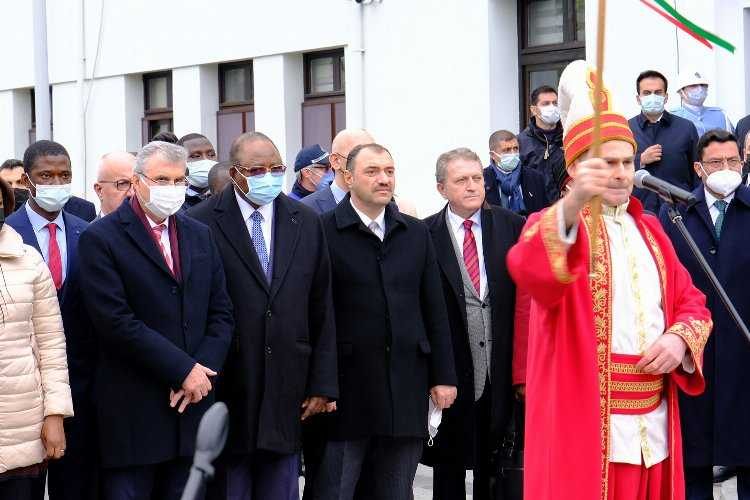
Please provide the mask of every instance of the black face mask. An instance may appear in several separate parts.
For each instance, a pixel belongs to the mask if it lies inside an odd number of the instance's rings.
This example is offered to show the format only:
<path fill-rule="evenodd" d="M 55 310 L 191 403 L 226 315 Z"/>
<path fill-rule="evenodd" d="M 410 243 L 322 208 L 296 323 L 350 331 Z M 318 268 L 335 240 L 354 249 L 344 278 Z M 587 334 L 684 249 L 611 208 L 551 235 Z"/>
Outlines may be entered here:
<path fill-rule="evenodd" d="M 15 206 L 14 211 L 19 210 L 24 203 L 28 200 L 29 196 L 29 191 L 26 189 L 18 188 L 14 188 L 13 193 L 15 201 Z"/>

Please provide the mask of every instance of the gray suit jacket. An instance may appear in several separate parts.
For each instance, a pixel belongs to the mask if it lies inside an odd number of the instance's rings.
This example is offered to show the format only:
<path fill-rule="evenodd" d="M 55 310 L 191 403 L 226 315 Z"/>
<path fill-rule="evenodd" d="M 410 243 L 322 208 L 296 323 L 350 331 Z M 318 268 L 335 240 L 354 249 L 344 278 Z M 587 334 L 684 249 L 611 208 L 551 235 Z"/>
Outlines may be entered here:
<path fill-rule="evenodd" d="M 299 201 L 312 209 L 317 213 L 322 214 L 328 212 L 334 209 L 337 204 L 331 189 L 330 186 L 326 187 L 326 188 L 311 194 Z"/>

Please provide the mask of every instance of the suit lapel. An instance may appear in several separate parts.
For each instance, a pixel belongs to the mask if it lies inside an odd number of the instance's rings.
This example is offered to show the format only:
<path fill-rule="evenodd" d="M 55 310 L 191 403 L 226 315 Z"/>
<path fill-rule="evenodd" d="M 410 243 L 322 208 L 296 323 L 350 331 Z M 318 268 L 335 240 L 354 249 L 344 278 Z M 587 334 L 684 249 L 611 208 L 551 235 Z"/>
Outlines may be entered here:
<path fill-rule="evenodd" d="M 267 293 L 270 291 L 268 281 L 262 269 L 258 256 L 251 244 L 251 238 L 234 194 L 234 188 L 231 184 L 220 194 L 221 198 L 217 203 L 215 210 L 219 212 L 216 218 L 217 225 L 226 239 L 238 255 L 244 264 Z"/>
<path fill-rule="evenodd" d="M 274 202 L 274 231 L 273 246 L 271 250 L 273 262 L 272 269 L 272 277 L 270 299 L 273 299 L 284 279 L 290 264 L 294 257 L 298 242 L 300 233 L 300 223 L 296 215 L 298 211 L 292 207 L 286 196 L 282 194 L 278 196 Z"/>
<path fill-rule="evenodd" d="M 184 216 L 179 213 L 173 216 L 172 222 L 176 224 L 178 247 L 179 245 L 180 266 L 179 266 L 181 282 L 185 285 L 187 284 L 191 269 L 191 254 L 193 253 L 187 250 L 195 247 L 191 243 L 192 235 L 190 231 L 186 230 Z"/>
<path fill-rule="evenodd" d="M 35 233 L 32 225 L 28 217 L 25 207 L 22 207 L 16 212 L 20 218 L 21 224 L 16 229 L 26 244 L 35 248 L 41 255 L 42 253 Z"/>
<path fill-rule="evenodd" d="M 703 222 L 715 243 L 718 243 L 715 232 L 715 227 L 706 201 L 704 189 L 702 185 L 692 192 L 696 196 L 696 201 L 691 207 L 696 211 Z"/>
<path fill-rule="evenodd" d="M 326 195 L 324 199 L 315 200 L 322 214 L 336 207 L 336 202 L 331 189 L 330 185 L 325 192 Z"/>
<path fill-rule="evenodd" d="M 433 237 L 438 263 L 451 286 L 451 288 L 459 303 L 463 303 L 464 299 L 461 296 L 463 288 L 463 281 L 457 257 L 446 220 L 446 216 L 447 204 L 433 222 L 430 229 Z"/>
<path fill-rule="evenodd" d="M 503 231 L 507 228 L 501 227 L 494 227 L 495 223 L 492 209 L 488 208 L 481 209 L 482 234 L 482 243 L 486 274 L 489 283 L 499 283 L 498 271 L 500 267 L 499 265 L 486 265 L 489 263 L 504 263 L 497 253 L 503 246 L 502 236 L 507 233 Z M 493 287 L 488 286 L 488 292 L 492 293 Z"/>
<path fill-rule="evenodd" d="M 73 222 L 63 209 L 63 218 L 65 225 L 67 263 L 66 278 L 63 287 L 63 302 L 70 287 L 68 285 L 76 275 L 77 271 L 77 248 L 78 240 L 82 231 L 78 224 Z"/>
<path fill-rule="evenodd" d="M 125 231 L 137 246 L 154 264 L 171 278 L 175 279 L 171 271 L 168 267 L 163 256 L 152 238 L 148 233 L 142 222 L 133 211 L 129 203 L 123 203 L 117 212 L 120 218 L 121 223 L 125 226 Z"/>

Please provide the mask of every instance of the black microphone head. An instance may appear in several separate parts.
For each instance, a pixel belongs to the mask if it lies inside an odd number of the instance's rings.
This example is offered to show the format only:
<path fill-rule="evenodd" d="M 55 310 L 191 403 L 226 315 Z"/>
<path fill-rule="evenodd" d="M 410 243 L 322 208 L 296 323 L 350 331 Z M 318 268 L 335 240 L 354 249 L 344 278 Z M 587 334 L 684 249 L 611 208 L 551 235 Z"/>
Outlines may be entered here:
<path fill-rule="evenodd" d="M 644 188 L 643 183 L 644 178 L 645 178 L 651 175 L 648 171 L 644 169 L 640 169 L 635 172 L 634 179 L 634 185 L 639 188 Z"/>
<path fill-rule="evenodd" d="M 224 448 L 228 435 L 228 410 L 226 405 L 222 402 L 217 402 L 209 408 L 203 416 L 200 422 L 196 439 L 196 454 L 200 452 L 207 454 L 210 461 L 218 456 Z"/>

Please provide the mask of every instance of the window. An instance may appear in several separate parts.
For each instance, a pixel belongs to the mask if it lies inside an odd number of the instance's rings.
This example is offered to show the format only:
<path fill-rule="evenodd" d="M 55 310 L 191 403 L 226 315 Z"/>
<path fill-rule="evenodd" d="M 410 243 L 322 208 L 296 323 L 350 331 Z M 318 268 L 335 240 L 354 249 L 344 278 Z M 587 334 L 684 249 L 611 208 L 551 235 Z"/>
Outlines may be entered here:
<path fill-rule="evenodd" d="M 243 61 L 243 62 L 219 64 L 219 110 L 217 114 L 217 138 L 218 156 L 220 161 L 228 160 L 231 145 L 235 138 L 244 133 L 254 130 L 254 105 L 253 69 L 252 61 Z"/>
<path fill-rule="evenodd" d="M 573 60 L 585 58 L 585 0 L 519 0 L 519 62 L 521 67 L 520 84 L 523 106 L 520 112 L 521 123 L 526 124 L 529 119 L 529 96 L 532 90 L 542 85 L 548 85 L 556 89 L 563 69 Z"/>
<path fill-rule="evenodd" d="M 302 139 L 303 147 L 315 144 L 319 144 L 325 149 L 329 150 L 334 136 L 345 127 L 345 60 L 343 48 L 338 50 L 310 53 L 304 55 L 305 98 L 302 108 Z"/>
<path fill-rule="evenodd" d="M 171 71 L 164 72 L 152 73 L 143 75 L 144 98 L 144 117 L 142 123 L 142 139 L 144 144 L 148 143 L 156 134 L 166 131 L 173 131 L 172 94 L 172 78 Z"/>

